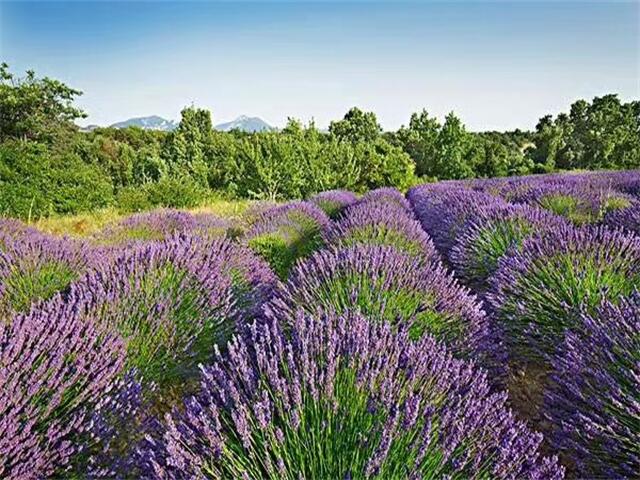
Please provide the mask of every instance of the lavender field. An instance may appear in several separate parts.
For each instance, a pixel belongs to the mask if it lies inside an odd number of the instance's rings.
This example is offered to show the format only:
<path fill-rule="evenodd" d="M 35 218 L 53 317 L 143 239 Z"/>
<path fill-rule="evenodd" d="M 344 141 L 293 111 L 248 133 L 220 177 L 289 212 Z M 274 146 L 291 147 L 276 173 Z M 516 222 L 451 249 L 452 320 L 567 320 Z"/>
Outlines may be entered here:
<path fill-rule="evenodd" d="M 429 183 L 411 188 L 406 194 L 384 187 L 359 196 L 347 191 L 326 191 L 304 201 L 275 204 L 255 203 L 238 220 L 174 210 L 159 210 L 132 215 L 85 239 L 50 236 L 14 219 L 0 219 L 0 479 L 24 480 L 45 478 L 260 479 L 640 479 L 640 171 L 620 171 Z"/>

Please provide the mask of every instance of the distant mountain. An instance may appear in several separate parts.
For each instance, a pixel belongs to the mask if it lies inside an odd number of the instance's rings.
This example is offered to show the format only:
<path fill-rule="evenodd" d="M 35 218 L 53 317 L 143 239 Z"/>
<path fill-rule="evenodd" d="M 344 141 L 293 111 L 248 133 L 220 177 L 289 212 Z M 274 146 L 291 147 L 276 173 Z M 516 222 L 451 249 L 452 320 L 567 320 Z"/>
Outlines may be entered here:
<path fill-rule="evenodd" d="M 153 116 L 132 118 L 127 120 L 110 125 L 111 128 L 125 128 L 133 126 L 136 126 L 146 130 L 173 131 L 178 125 L 178 123 L 171 120 L 167 120 L 161 117 L 153 115 Z"/>
<path fill-rule="evenodd" d="M 230 122 L 220 124 L 213 127 L 217 130 L 227 132 L 233 130 L 238 130 L 251 133 L 256 132 L 276 130 L 271 126 L 258 117 L 248 117 L 243 115 Z"/>
<path fill-rule="evenodd" d="M 179 122 L 168 120 L 156 115 L 144 117 L 138 117 L 115 123 L 109 126 L 117 129 L 135 126 L 147 130 L 172 131 L 179 125 Z M 238 130 L 251 133 L 265 131 L 272 131 L 276 129 L 257 117 L 250 117 L 242 115 L 230 122 L 223 123 L 215 126 L 215 130 L 227 132 L 233 130 Z M 99 127 L 95 125 L 90 125 L 85 127 L 81 127 L 81 131 L 87 132 Z"/>
<path fill-rule="evenodd" d="M 98 128 L 100 128 L 99 126 L 94 124 L 91 124 L 83 127 L 81 126 L 77 127 L 79 128 L 79 131 L 87 133 L 92 131 Z"/>

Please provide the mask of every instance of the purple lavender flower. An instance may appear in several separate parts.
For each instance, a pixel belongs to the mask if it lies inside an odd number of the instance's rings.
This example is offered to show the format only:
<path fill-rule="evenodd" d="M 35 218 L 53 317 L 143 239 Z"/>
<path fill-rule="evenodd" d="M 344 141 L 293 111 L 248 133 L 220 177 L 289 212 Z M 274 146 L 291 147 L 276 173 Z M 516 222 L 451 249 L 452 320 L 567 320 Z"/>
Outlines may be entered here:
<path fill-rule="evenodd" d="M 640 200 L 632 200 L 630 205 L 626 208 L 614 210 L 606 214 L 602 223 L 613 228 L 621 228 L 640 235 Z"/>
<path fill-rule="evenodd" d="M 480 289 L 484 289 L 486 280 L 497 268 L 500 259 L 512 248 L 520 248 L 524 240 L 528 237 L 567 226 L 567 222 L 563 218 L 541 209 L 522 205 L 507 205 L 499 203 L 493 206 L 479 209 L 476 215 L 471 215 L 464 226 L 459 230 L 459 234 L 449 256 L 452 266 L 458 277 Z"/>
<path fill-rule="evenodd" d="M 622 301 L 619 306 L 607 301 L 593 314 L 583 314 L 580 318 L 580 328 L 568 332 L 557 356 L 553 360 L 554 372 L 552 386 L 545 394 L 546 410 L 554 430 L 551 438 L 554 448 L 566 455 L 568 464 L 574 466 L 580 478 L 636 478 L 640 469 L 640 294 L 636 293 L 632 298 Z"/>
<path fill-rule="evenodd" d="M 313 203 L 323 210 L 330 218 L 337 218 L 343 210 L 345 208 L 357 202 L 357 198 L 355 194 L 351 192 L 343 190 L 331 190 L 329 191 L 322 192 L 310 198 L 309 201 Z"/>
<path fill-rule="evenodd" d="M 124 251 L 115 261 L 104 263 L 71 287 L 69 298 L 85 300 L 85 309 L 78 314 L 115 329 L 126 339 L 128 369 L 134 367 L 147 379 L 163 385 L 171 385 L 192 375 L 196 365 L 209 359 L 215 345 L 226 340 L 236 326 L 236 322 L 244 315 L 252 316 L 270 294 L 276 279 L 266 264 L 258 259 L 246 248 L 223 239 L 211 240 L 196 236 L 171 237 L 163 242 L 154 242 Z"/>
<path fill-rule="evenodd" d="M 98 263 L 98 253 L 84 242 L 61 238 L 50 237 L 37 232 L 33 234 L 27 232 L 21 239 L 6 239 L 5 247 L 0 253 L 0 315 L 8 315 L 13 312 L 23 312 L 28 310 L 33 303 L 50 298 L 56 293 L 65 291 L 71 283 Z"/>
<path fill-rule="evenodd" d="M 95 237 L 99 243 L 110 245 L 130 245 L 141 242 L 154 241 L 160 241 L 178 233 L 188 232 L 197 226 L 196 218 L 187 212 L 170 209 L 160 209 L 154 211 L 136 214 L 130 216 L 107 228 Z"/>
<path fill-rule="evenodd" d="M 43 478 L 63 474 L 83 450 L 83 438 L 91 427 L 91 412 L 111 389 L 124 364 L 125 347 L 121 339 L 106 326 L 100 326 L 89 320 L 78 318 L 74 311 L 79 307 L 73 300 L 65 302 L 57 296 L 26 314 L 20 314 L 0 322 L 0 477 L 17 480 Z"/>
<path fill-rule="evenodd" d="M 490 279 L 490 290 L 486 296 L 491 310 L 495 335 L 500 339 L 504 351 L 496 352 L 496 362 L 506 367 L 508 381 L 512 383 L 510 390 L 515 403 L 524 416 L 537 418 L 550 366 L 548 359 L 554 356 L 566 332 L 579 328 L 579 313 L 584 310 L 591 313 L 605 298 L 614 301 L 621 296 L 627 296 L 640 285 L 640 237 L 600 227 L 581 228 L 565 227 L 525 240 L 520 249 L 512 251 L 502 259 L 498 269 Z"/>
<path fill-rule="evenodd" d="M 384 187 L 369 191 L 363 195 L 359 202 L 364 203 L 372 202 L 385 204 L 390 208 L 398 207 L 406 212 L 413 217 L 413 211 L 409 202 L 404 195 L 394 188 L 388 187 Z"/>
<path fill-rule="evenodd" d="M 354 314 L 310 316 L 298 312 L 285 328 L 275 317 L 251 326 L 246 338 L 235 337 L 228 345 L 229 355 L 219 355 L 214 365 L 203 368 L 200 395 L 185 402 L 184 409 L 167 416 L 155 434 L 149 436 L 140 454 L 142 478 L 249 478 L 274 479 L 325 478 L 493 478 L 563 479 L 563 470 L 554 458 L 542 458 L 537 450 L 542 437 L 515 420 L 505 405 L 505 394 L 491 392 L 483 372 L 462 361 L 456 360 L 428 335 L 414 343 L 405 332 L 397 332 L 389 326 Z"/>
<path fill-rule="evenodd" d="M 39 235 L 43 235 L 42 233 L 20 221 L 10 218 L 4 218 L 0 217 L 0 251 L 6 248 L 6 243 L 11 243 L 24 238 L 34 238 Z"/>
<path fill-rule="evenodd" d="M 297 260 L 310 254 L 322 246 L 322 234 L 330 226 L 330 220 L 322 210 L 310 202 L 298 202 L 293 202 L 267 210 L 261 214 L 247 233 L 245 237 L 246 244 L 253 250 L 268 261 L 277 274 L 285 279 L 290 269 Z"/>
<path fill-rule="evenodd" d="M 338 248 L 359 244 L 382 245 L 392 246 L 404 252 L 419 256 L 428 260 L 438 256 L 432 241 L 417 221 L 403 211 L 388 208 L 387 204 L 376 202 L 363 202 L 347 208 L 341 219 L 335 222 L 327 231 L 325 237 L 325 244 Z"/>
<path fill-rule="evenodd" d="M 539 206 L 552 212 L 565 217 L 577 225 L 592 224 L 600 222 L 607 213 L 628 207 L 632 198 L 609 188 L 597 188 L 597 183 L 593 185 L 576 183 L 571 181 L 565 182 L 557 180 L 553 182 L 546 182 L 530 189 L 526 194 L 515 200 L 519 203 L 525 203 Z"/>
<path fill-rule="evenodd" d="M 299 308 L 312 312 L 320 310 L 335 310 L 339 313 L 354 309 L 372 318 L 409 328 L 413 338 L 428 332 L 447 342 L 456 353 L 467 354 L 474 352 L 482 347 L 486 330 L 486 318 L 477 300 L 449 274 L 435 258 L 430 261 L 400 252 L 393 247 L 361 245 L 351 247 L 337 250 L 325 250 L 318 252 L 294 268 L 286 285 L 276 293 L 273 305 L 280 311 L 294 311 Z"/>
<path fill-rule="evenodd" d="M 462 189 L 456 186 L 448 188 L 435 186 L 428 184 L 412 188 L 408 194 L 408 198 L 412 205 L 417 217 L 425 231 L 429 234 L 440 253 L 447 258 L 459 235 L 462 228 L 469 219 L 477 215 L 482 208 L 494 208 L 498 205 L 505 205 L 506 203 L 500 199 L 489 194 L 468 189 Z"/>
<path fill-rule="evenodd" d="M 193 227 L 187 231 L 190 234 L 212 239 L 227 237 L 234 228 L 233 223 L 229 218 L 221 218 L 215 215 L 205 213 L 193 214 L 194 223 Z"/>

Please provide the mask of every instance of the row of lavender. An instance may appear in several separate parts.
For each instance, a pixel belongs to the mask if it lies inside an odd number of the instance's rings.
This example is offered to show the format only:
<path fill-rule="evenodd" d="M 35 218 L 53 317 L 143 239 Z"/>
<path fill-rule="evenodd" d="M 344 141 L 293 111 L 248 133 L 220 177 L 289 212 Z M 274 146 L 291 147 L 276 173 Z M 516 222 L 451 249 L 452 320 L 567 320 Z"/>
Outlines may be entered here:
<path fill-rule="evenodd" d="M 0 476 L 8 478 L 76 477 L 221 478 L 440 478 L 444 477 L 560 478 L 563 472 L 554 459 L 539 456 L 541 437 L 516 420 L 505 406 L 506 394 L 492 392 L 485 374 L 467 359 L 482 351 L 488 325 L 477 301 L 443 267 L 434 246 L 413 216 L 409 204 L 398 192 L 382 189 L 359 200 L 345 192 L 320 194 L 313 203 L 296 202 L 252 214 L 238 240 L 240 228 L 217 219 L 169 211 L 135 216 L 97 235 L 94 244 L 47 237 L 16 222 L 3 221 L 0 237 L 1 321 L 0 331 Z"/>
<path fill-rule="evenodd" d="M 507 388 L 510 404 L 521 418 L 545 433 L 550 448 L 561 453 L 562 462 L 579 478 L 636 478 L 640 473 L 640 299 L 640 238 L 639 233 L 640 171 L 575 175 L 562 175 L 424 185 L 411 190 L 408 196 L 420 221 L 457 277 L 481 295 L 489 318 L 489 352 L 482 357 L 499 387 Z"/>

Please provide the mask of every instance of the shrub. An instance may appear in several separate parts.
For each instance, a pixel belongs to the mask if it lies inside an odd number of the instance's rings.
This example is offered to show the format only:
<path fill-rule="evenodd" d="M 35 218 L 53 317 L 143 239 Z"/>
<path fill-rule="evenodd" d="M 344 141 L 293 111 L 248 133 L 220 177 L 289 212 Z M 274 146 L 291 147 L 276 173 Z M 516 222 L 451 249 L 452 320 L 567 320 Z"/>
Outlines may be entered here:
<path fill-rule="evenodd" d="M 190 213 L 169 209 L 159 209 L 159 210 L 132 215 L 121 220 L 114 225 L 109 226 L 95 236 L 100 243 L 113 245 L 133 244 L 131 243 L 163 240 L 175 234 L 189 231 L 197 225 L 195 219 Z"/>
<path fill-rule="evenodd" d="M 243 314 L 252 315 L 269 293 L 275 279 L 266 265 L 257 259 L 247 249 L 224 240 L 208 240 L 197 237 L 180 236 L 126 250 L 112 262 L 105 262 L 72 287 L 69 294 L 71 298 L 86 299 L 87 310 L 81 314 L 114 328 L 125 338 L 127 349 L 127 367 L 137 369 L 144 378 L 164 386 L 192 376 L 197 364 L 208 360 L 215 346 L 228 338 Z"/>
<path fill-rule="evenodd" d="M 515 420 L 505 406 L 505 395 L 490 393 L 484 374 L 475 371 L 471 365 L 455 360 L 429 336 L 413 344 L 405 334 L 394 334 L 389 325 L 372 323 L 357 315 L 311 317 L 297 314 L 288 335 L 276 320 L 254 325 L 247 339 L 235 338 L 229 345 L 229 356 L 219 356 L 213 365 L 203 369 L 200 397 L 187 399 L 183 412 L 175 411 L 155 437 L 149 438 L 142 456 L 148 478 L 254 478 L 279 479 L 308 478 L 477 478 L 562 478 L 563 472 L 554 459 L 541 458 L 537 450 L 542 437 Z"/>
<path fill-rule="evenodd" d="M 432 241 L 416 220 L 406 212 L 399 212 L 384 203 L 369 201 L 352 206 L 347 209 L 340 220 L 336 221 L 326 232 L 326 244 L 337 248 L 341 248 L 360 244 L 392 246 L 399 250 L 426 260 L 434 259 L 438 256 Z"/>
<path fill-rule="evenodd" d="M 580 478 L 635 478 L 640 470 L 640 405 L 637 400 L 640 389 L 640 366 L 638 355 L 640 351 L 640 294 L 636 293 L 631 299 L 622 301 L 619 306 L 606 301 L 593 315 L 586 314 L 581 317 L 580 328 L 567 334 L 559 355 L 553 359 L 554 380 L 545 400 L 552 424 L 556 430 L 551 438 L 554 447 L 567 456 L 567 462 L 575 467 Z"/>
<path fill-rule="evenodd" d="M 136 185 L 122 188 L 117 192 L 115 200 L 117 207 L 120 212 L 129 213 L 140 212 L 150 210 L 155 207 L 152 203 L 147 190 L 144 186 Z"/>
<path fill-rule="evenodd" d="M 0 213 L 25 219 L 42 217 L 54 214 L 73 214 L 90 211 L 107 206 L 113 202 L 113 187 L 110 179 L 99 166 L 86 163 L 78 156 L 72 153 L 58 153 L 45 146 L 28 142 L 10 142 L 0 145 Z"/>
<path fill-rule="evenodd" d="M 414 181 L 415 163 L 401 148 L 390 144 L 381 137 L 371 142 L 358 142 L 353 144 L 352 153 L 354 161 L 359 174 L 357 182 L 359 186 L 358 191 L 374 189 L 381 187 L 394 187 L 405 191 Z"/>
<path fill-rule="evenodd" d="M 209 190 L 203 187 L 190 177 L 181 177 L 177 178 L 171 177 L 165 177 L 156 182 L 145 184 L 145 189 L 148 194 L 151 205 L 170 208 L 187 208 L 194 207 L 203 202 L 209 194 Z"/>
<path fill-rule="evenodd" d="M 86 445 L 83 438 L 91 428 L 91 414 L 110 391 L 124 364 L 124 345 L 120 339 L 106 328 L 86 319 L 80 320 L 75 314 L 76 303 L 64 303 L 60 297 L 55 298 L 26 314 L 21 314 L 0 322 L 0 477 L 12 480 L 58 477 L 67 470 Z"/>
<path fill-rule="evenodd" d="M 15 241 L 7 241 L 4 250 L 0 252 L 0 315 L 27 311 L 33 303 L 51 298 L 56 293 L 65 291 L 73 281 L 77 280 L 85 272 L 97 263 L 97 255 L 86 243 L 50 237 L 37 233 Z"/>
<path fill-rule="evenodd" d="M 489 194 L 458 187 L 458 182 L 449 182 L 450 186 L 448 184 L 424 185 L 411 189 L 407 196 L 422 226 L 432 239 L 436 247 L 440 252 L 447 259 L 460 234 L 461 230 L 468 220 L 479 214 L 482 209 L 499 205 L 505 205 L 504 201 Z"/>
<path fill-rule="evenodd" d="M 11 243 L 24 238 L 33 238 L 40 234 L 37 230 L 18 220 L 9 218 L 0 218 L 0 252 L 7 248 L 7 243 Z"/>
<path fill-rule="evenodd" d="M 557 353 L 557 348 L 566 332 L 579 326 L 579 312 L 583 309 L 590 313 L 605 299 L 615 300 L 622 295 L 627 295 L 640 285 L 640 238 L 601 227 L 585 229 L 566 227 L 525 240 L 521 248 L 505 257 L 490 281 L 490 290 L 486 297 L 492 311 L 496 333 L 505 349 L 498 357 L 498 364 L 505 365 L 509 380 L 513 383 L 512 394 L 527 410 L 527 415 L 537 415 L 543 390 L 546 384 L 549 367 L 548 359 Z"/>
<path fill-rule="evenodd" d="M 234 233 L 239 231 L 237 227 L 234 226 L 233 222 L 226 218 L 221 218 L 211 214 L 194 214 L 194 226 L 191 230 L 191 233 L 198 236 L 212 239 L 226 237 L 228 236 L 233 237 Z"/>
<path fill-rule="evenodd" d="M 427 332 L 447 342 L 456 353 L 466 354 L 479 349 L 483 342 L 486 329 L 486 319 L 476 299 L 464 288 L 435 260 L 418 263 L 414 257 L 400 252 L 392 247 L 358 245 L 353 247 L 337 250 L 322 250 L 295 267 L 286 285 L 277 295 L 273 302 L 281 311 L 302 308 L 311 312 L 322 310 L 335 310 L 339 313 L 354 309 L 371 318 L 408 328 L 415 339 Z"/>
<path fill-rule="evenodd" d="M 449 257 L 456 274 L 463 280 L 480 288 L 484 288 L 488 278 L 497 269 L 500 259 L 512 248 L 519 249 L 526 238 L 560 228 L 566 224 L 561 217 L 549 213 L 544 210 L 523 205 L 511 205 L 497 204 L 494 206 L 481 209 L 476 215 L 470 217 L 465 226 L 460 229 L 460 233 Z"/>
<path fill-rule="evenodd" d="M 210 191 L 190 177 L 164 177 L 154 182 L 148 182 L 136 187 L 126 187 L 120 190 L 117 195 L 117 205 L 120 210 L 127 213 L 147 210 L 154 207 L 177 208 L 191 208 L 200 204 L 209 196 Z"/>
<path fill-rule="evenodd" d="M 529 191 L 521 200 L 524 203 L 536 205 L 566 218 L 577 225 L 593 224 L 600 222 L 607 213 L 630 206 L 630 198 L 622 194 L 607 189 L 584 186 L 574 183 L 576 181 L 561 181 L 562 176 L 557 181 L 543 183 Z"/>
<path fill-rule="evenodd" d="M 634 200 L 629 207 L 612 211 L 606 214 L 603 221 L 603 224 L 615 228 L 621 228 L 640 235 L 640 201 Z"/>
<path fill-rule="evenodd" d="M 391 208 L 395 206 L 405 210 L 407 214 L 413 216 L 413 210 L 408 200 L 399 191 L 394 188 L 384 187 L 369 191 L 363 195 L 360 201 L 362 203 L 367 203 L 372 202 L 381 203 L 388 206 Z"/>
<path fill-rule="evenodd" d="M 322 192 L 310 198 L 309 201 L 313 203 L 323 210 L 330 218 L 334 219 L 338 217 L 346 207 L 354 204 L 357 200 L 356 195 L 349 191 L 337 190 L 328 191 Z"/>
<path fill-rule="evenodd" d="M 299 259 L 307 256 L 323 245 L 322 235 L 328 226 L 330 221 L 324 212 L 314 205 L 308 202 L 292 202 L 287 204 L 264 211 L 254 223 L 247 233 L 245 239 L 249 247 L 268 262 L 280 278 L 285 278 L 295 262 Z"/>

